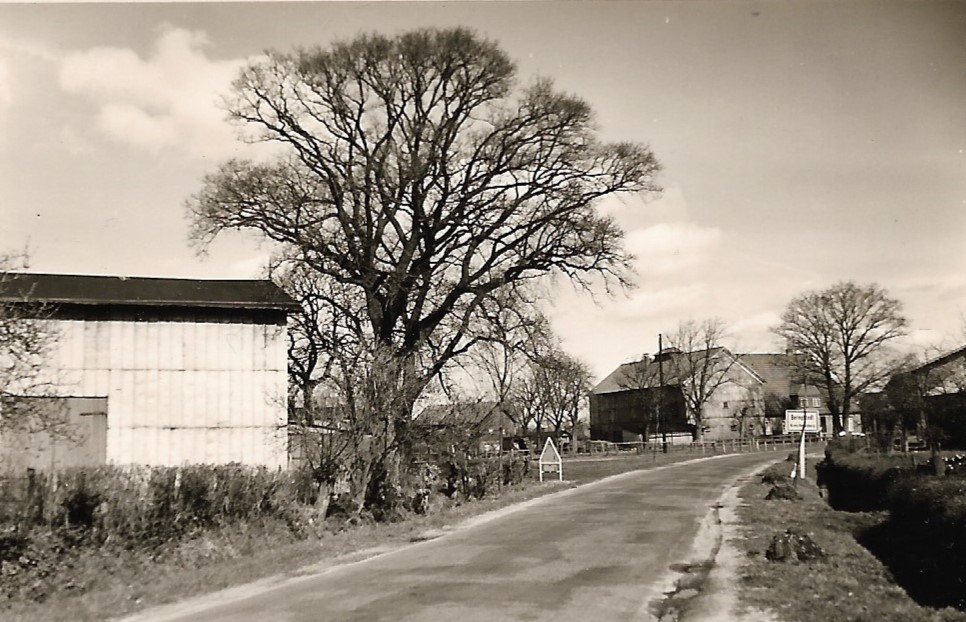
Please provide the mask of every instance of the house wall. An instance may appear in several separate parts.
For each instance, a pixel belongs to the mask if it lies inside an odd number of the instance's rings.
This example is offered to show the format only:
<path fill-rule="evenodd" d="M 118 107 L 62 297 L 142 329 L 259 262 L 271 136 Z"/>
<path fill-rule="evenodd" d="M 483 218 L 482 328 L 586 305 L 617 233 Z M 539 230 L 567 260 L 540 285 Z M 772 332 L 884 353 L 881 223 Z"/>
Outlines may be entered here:
<path fill-rule="evenodd" d="M 283 312 L 270 322 L 229 310 L 202 314 L 154 312 L 150 314 L 102 310 L 92 317 L 52 320 L 60 334 L 51 377 L 60 395 L 108 398 L 106 453 L 108 463 L 160 465 L 236 462 L 274 467 L 287 465 L 286 340 Z"/>
<path fill-rule="evenodd" d="M 761 386 L 757 383 L 751 387 L 729 382 L 718 387 L 703 407 L 703 441 L 729 440 L 757 436 L 764 434 L 764 401 Z"/>

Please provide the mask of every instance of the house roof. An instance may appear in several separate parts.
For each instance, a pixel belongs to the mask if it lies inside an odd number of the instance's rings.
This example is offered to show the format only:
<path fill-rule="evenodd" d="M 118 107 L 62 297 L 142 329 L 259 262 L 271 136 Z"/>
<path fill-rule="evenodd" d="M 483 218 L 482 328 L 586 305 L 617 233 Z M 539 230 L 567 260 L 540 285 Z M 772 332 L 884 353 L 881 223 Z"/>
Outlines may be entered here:
<path fill-rule="evenodd" d="M 793 361 L 790 356 L 784 354 L 766 353 L 741 354 L 741 359 L 758 373 L 764 380 L 769 389 L 787 395 L 790 391 Z"/>
<path fill-rule="evenodd" d="M 500 427 L 512 428 L 515 424 L 507 413 L 500 407 L 499 403 L 490 401 L 430 405 L 423 409 L 415 419 L 418 424 L 436 426 L 458 426 L 469 429 L 496 428 Z"/>
<path fill-rule="evenodd" d="M 599 394 L 612 393 L 643 388 L 652 388 L 659 385 L 659 364 L 656 359 L 646 358 L 644 360 L 622 364 L 598 384 L 590 393 Z M 680 350 L 666 350 L 660 355 L 663 360 L 667 361 L 664 366 L 664 386 L 675 386 L 681 383 L 675 374 L 672 358 L 685 355 Z M 734 359 L 737 367 L 759 382 L 765 382 L 764 378 L 754 369 L 743 361 L 743 357 L 737 357 L 725 348 L 713 348 Z M 696 351 L 700 353 L 705 351 Z"/>
<path fill-rule="evenodd" d="M 918 367 L 910 370 L 910 373 L 917 374 L 922 374 L 947 364 L 961 358 L 966 358 L 966 344 L 964 346 L 937 356 L 929 360 Z"/>
<path fill-rule="evenodd" d="M 213 308 L 292 311 L 299 308 L 298 303 L 270 280 L 214 280 L 29 273 L 0 273 L 0 303 L 37 303 L 59 305 L 173 307 L 192 308 Z"/>

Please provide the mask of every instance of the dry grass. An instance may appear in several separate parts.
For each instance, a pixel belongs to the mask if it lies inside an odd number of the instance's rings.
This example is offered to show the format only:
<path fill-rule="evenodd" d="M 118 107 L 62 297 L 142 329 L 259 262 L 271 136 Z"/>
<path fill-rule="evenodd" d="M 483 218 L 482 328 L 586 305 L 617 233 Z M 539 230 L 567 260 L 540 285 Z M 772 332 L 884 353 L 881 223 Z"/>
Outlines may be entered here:
<path fill-rule="evenodd" d="M 951 609 L 937 610 L 919 606 L 899 587 L 895 585 L 889 572 L 873 555 L 856 542 L 855 534 L 883 521 L 884 513 L 851 513 L 832 510 L 820 496 L 818 488 L 809 482 L 800 483 L 798 490 L 803 498 L 798 501 L 776 500 L 766 502 L 765 497 L 772 486 L 756 478 L 740 490 L 743 505 L 738 509 L 743 538 L 734 544 L 746 555 L 739 572 L 739 604 L 746 610 L 768 610 L 785 622 L 824 622 L 830 620 L 883 620 L 918 622 L 927 620 L 966 621 L 966 614 Z M 789 563 L 767 561 L 764 554 L 773 536 L 793 527 L 810 534 L 828 556 L 823 560 Z M 784 462 L 776 471 L 783 474 L 789 469 Z M 816 480 L 812 469 L 811 482 Z"/>

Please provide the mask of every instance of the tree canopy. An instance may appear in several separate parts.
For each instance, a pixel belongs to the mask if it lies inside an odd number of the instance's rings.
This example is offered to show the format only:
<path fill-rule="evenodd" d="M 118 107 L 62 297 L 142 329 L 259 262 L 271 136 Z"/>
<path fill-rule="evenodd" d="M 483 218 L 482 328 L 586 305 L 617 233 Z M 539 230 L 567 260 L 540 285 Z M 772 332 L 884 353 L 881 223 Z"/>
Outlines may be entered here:
<path fill-rule="evenodd" d="M 907 322 L 903 316 L 901 303 L 876 284 L 858 285 L 852 282 L 842 282 L 824 290 L 807 292 L 795 298 L 788 304 L 776 333 L 786 339 L 789 350 L 800 355 L 805 370 L 822 379 L 835 433 L 843 430 L 843 420 L 850 415 L 852 400 L 869 387 L 882 382 L 896 369 L 896 362 L 886 356 L 885 347 L 889 341 L 904 334 Z"/>
<path fill-rule="evenodd" d="M 330 46 L 269 55 L 248 65 L 234 84 L 227 106 L 232 120 L 255 131 L 256 139 L 282 144 L 282 155 L 270 163 L 230 160 L 205 178 L 202 190 L 189 201 L 196 237 L 204 243 L 226 229 L 253 229 L 279 245 L 286 256 L 357 292 L 373 339 L 405 357 L 432 350 L 428 374 L 473 344 L 470 327 L 493 294 L 514 284 L 556 274 L 586 285 L 596 274 L 623 283 L 630 265 L 619 226 L 595 210 L 596 201 L 608 195 L 656 191 L 657 160 L 646 146 L 632 143 L 607 143 L 599 140 L 591 107 L 578 97 L 558 91 L 546 78 L 519 87 L 514 64 L 496 44 L 464 29 L 412 31 L 393 37 L 371 34 Z"/>

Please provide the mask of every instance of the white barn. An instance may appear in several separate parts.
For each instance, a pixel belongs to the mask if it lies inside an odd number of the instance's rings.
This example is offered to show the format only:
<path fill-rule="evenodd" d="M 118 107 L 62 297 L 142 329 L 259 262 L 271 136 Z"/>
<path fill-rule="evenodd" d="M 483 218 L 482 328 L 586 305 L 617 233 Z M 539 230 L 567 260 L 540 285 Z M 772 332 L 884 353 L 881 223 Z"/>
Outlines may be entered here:
<path fill-rule="evenodd" d="M 60 333 L 50 367 L 50 378 L 80 433 L 71 443 L 34 436 L 29 441 L 6 439 L 1 445 L 8 464 L 41 468 L 103 463 L 161 465 L 234 462 L 273 467 L 287 467 L 287 316 L 298 304 L 268 280 L 192 280 L 18 273 L 6 275 L 0 288 L 0 300 L 8 304 L 44 305 L 44 314 Z"/>

